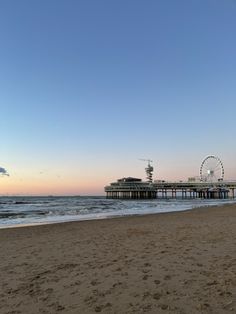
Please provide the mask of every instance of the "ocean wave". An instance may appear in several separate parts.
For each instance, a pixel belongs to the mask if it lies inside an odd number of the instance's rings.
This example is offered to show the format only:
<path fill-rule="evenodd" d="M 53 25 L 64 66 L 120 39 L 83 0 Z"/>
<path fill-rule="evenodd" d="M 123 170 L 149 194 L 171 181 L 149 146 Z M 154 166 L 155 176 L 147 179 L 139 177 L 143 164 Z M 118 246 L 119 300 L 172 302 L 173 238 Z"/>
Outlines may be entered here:
<path fill-rule="evenodd" d="M 48 212 L 42 211 L 1 211 L 0 214 L 0 219 L 4 219 L 19 218 L 31 217 L 44 216 L 48 214 Z"/>
<path fill-rule="evenodd" d="M 103 197 L 57 197 L 50 198 L 48 197 L 2 197 L 0 200 L 0 227 L 3 226 L 22 224 L 29 224 L 37 222 L 43 223 L 44 222 L 63 221 L 78 220 L 103 218 L 117 216 L 134 215 L 138 214 L 157 213 L 184 210 L 200 206 L 215 205 L 230 202 L 230 200 L 202 200 L 198 199 L 180 200 L 175 199 L 167 200 L 162 200 L 158 199 L 154 200 L 118 200 L 106 199 Z"/>

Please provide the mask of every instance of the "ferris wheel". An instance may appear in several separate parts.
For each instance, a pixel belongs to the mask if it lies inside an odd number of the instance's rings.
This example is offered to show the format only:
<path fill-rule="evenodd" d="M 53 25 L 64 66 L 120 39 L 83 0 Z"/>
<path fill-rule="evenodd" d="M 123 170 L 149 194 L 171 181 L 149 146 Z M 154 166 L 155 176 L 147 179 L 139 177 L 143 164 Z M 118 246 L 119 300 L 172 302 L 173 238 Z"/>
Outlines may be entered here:
<path fill-rule="evenodd" d="M 200 180 L 202 181 L 209 182 L 213 182 L 222 181 L 224 178 L 224 169 L 222 161 L 216 156 L 212 155 L 208 155 L 202 162 L 200 168 Z"/>

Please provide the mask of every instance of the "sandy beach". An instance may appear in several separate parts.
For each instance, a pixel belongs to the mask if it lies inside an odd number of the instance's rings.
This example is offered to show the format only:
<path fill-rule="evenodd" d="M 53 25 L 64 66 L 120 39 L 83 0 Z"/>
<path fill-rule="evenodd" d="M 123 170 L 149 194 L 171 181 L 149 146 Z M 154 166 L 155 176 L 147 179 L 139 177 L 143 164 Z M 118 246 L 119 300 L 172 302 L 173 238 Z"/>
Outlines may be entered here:
<path fill-rule="evenodd" d="M 236 313 L 236 205 L 226 205 L 221 207 L 201 208 L 189 211 L 174 213 L 129 217 L 94 221 L 78 222 L 5 229 L 0 230 L 0 314 L 27 313 L 33 314 L 42 313 L 144 313 Z"/>

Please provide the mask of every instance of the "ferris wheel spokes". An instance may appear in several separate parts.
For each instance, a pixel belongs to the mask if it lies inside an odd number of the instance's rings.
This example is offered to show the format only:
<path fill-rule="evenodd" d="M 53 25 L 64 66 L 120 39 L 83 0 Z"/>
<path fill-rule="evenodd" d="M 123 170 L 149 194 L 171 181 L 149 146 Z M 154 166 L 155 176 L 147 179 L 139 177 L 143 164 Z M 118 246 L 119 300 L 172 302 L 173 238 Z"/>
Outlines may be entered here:
<path fill-rule="evenodd" d="M 203 161 L 200 167 L 200 180 L 202 181 L 206 181 L 210 182 L 219 181 L 223 180 L 224 176 L 224 170 L 222 161 L 216 156 L 212 155 L 208 155 Z"/>

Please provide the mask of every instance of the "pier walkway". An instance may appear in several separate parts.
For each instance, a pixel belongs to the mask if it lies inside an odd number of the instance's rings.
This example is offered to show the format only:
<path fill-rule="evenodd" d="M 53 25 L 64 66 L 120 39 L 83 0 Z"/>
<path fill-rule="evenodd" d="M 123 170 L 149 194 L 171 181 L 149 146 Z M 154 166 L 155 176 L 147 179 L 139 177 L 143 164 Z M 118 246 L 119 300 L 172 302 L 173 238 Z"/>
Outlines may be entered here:
<path fill-rule="evenodd" d="M 230 181 L 208 182 L 156 182 L 152 183 L 157 192 L 157 198 L 175 198 L 179 197 L 186 198 L 205 198 L 210 199 L 214 198 L 221 199 L 231 198 L 235 198 L 236 181 Z"/>

